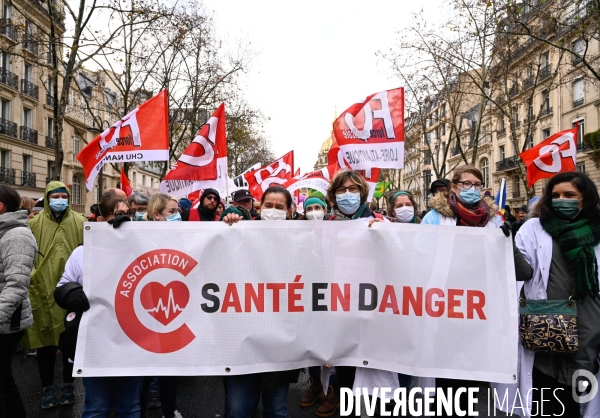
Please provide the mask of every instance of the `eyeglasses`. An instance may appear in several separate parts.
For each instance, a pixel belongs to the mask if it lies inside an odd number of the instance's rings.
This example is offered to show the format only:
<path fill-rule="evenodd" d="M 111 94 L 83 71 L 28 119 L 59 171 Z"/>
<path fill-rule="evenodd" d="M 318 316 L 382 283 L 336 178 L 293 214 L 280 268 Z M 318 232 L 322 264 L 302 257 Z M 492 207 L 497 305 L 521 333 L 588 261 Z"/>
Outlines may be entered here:
<path fill-rule="evenodd" d="M 115 217 L 123 216 L 124 215 L 131 216 L 136 213 L 135 212 L 135 211 L 130 210 L 128 211 L 117 211 L 112 215 Z"/>
<path fill-rule="evenodd" d="M 336 189 L 335 193 L 338 195 L 344 194 L 347 191 L 351 193 L 356 193 L 360 191 L 359 187 L 355 185 L 354 185 L 347 187 L 343 187 L 343 186 Z"/>
<path fill-rule="evenodd" d="M 213 195 L 209 195 L 205 197 L 207 199 L 211 201 L 216 201 L 219 199 L 215 196 Z"/>
<path fill-rule="evenodd" d="M 236 203 L 239 203 L 243 205 L 246 205 L 251 203 L 252 201 L 252 199 L 250 198 L 246 199 L 240 200 Z"/>
<path fill-rule="evenodd" d="M 462 184 L 462 188 L 460 185 L 459 187 L 463 189 L 469 190 L 470 189 L 474 186 L 476 190 L 481 190 L 483 185 L 481 182 L 473 183 L 468 181 L 462 182 L 463 181 L 459 181 L 455 183 L 458 184 L 456 185 Z"/>

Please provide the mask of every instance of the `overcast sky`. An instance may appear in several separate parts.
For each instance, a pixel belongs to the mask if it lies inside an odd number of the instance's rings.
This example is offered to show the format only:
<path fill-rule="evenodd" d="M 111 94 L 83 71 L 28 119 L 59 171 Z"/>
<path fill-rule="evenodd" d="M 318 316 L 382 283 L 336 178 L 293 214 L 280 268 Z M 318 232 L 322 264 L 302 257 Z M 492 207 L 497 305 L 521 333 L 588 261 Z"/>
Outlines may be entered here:
<path fill-rule="evenodd" d="M 374 56 L 377 50 L 389 50 L 393 45 L 396 31 L 409 25 L 412 12 L 423 6 L 428 13 L 439 14 L 441 0 L 402 1 L 396 0 L 310 0 L 299 3 L 264 0 L 203 0 L 208 11 L 212 11 L 219 35 L 229 40 L 246 39 L 252 42 L 253 49 L 258 53 L 244 82 L 247 100 L 262 111 L 270 119 L 266 126 L 266 132 L 270 139 L 273 151 L 278 157 L 293 149 L 295 153 L 295 163 L 304 173 L 312 170 L 322 142 L 330 135 L 335 109 L 340 113 L 356 101 L 370 94 L 400 86 L 400 82 L 391 75 L 386 64 Z"/>

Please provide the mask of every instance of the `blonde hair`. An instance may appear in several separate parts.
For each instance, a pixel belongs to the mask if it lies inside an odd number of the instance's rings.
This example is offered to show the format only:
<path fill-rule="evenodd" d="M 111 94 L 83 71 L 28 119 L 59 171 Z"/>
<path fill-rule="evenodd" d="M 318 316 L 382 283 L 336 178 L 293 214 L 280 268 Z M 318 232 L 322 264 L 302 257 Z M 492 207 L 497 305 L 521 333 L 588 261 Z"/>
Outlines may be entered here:
<path fill-rule="evenodd" d="M 166 207 L 167 203 L 171 201 L 178 203 L 178 200 L 172 196 L 162 193 L 157 193 L 152 195 L 151 194 L 147 207 L 147 221 L 155 221 L 154 216 L 155 212 L 160 214 Z"/>

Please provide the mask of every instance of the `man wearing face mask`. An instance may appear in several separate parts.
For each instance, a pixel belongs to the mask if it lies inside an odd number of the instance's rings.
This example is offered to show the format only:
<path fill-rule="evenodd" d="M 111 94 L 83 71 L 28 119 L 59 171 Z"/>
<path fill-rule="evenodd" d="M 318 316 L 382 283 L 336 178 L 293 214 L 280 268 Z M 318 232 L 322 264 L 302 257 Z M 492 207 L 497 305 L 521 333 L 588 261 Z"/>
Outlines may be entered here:
<path fill-rule="evenodd" d="M 197 209 L 191 208 L 181 211 L 181 219 L 184 221 L 218 221 L 217 214 L 216 216 L 217 207 L 220 201 L 220 196 L 217 190 L 210 188 L 204 190 L 200 198 L 200 203 Z"/>
<path fill-rule="evenodd" d="M 73 364 L 63 355 L 63 386 L 58 400 L 53 385 L 57 347 L 60 333 L 64 330 L 63 320 L 66 312 L 55 303 L 53 291 L 61 277 L 67 260 L 75 248 L 83 243 L 83 224 L 86 220 L 84 216 L 70 209 L 69 204 L 70 193 L 63 182 L 53 181 L 46 186 L 43 211 L 29 221 L 30 228 L 37 242 L 38 250 L 31 277 L 30 296 L 34 320 L 33 325 L 27 330 L 22 342 L 25 348 L 37 350 L 37 363 L 43 389 L 42 408 L 47 409 L 59 404 L 68 405 L 75 402 L 72 384 L 74 380 L 72 376 Z"/>

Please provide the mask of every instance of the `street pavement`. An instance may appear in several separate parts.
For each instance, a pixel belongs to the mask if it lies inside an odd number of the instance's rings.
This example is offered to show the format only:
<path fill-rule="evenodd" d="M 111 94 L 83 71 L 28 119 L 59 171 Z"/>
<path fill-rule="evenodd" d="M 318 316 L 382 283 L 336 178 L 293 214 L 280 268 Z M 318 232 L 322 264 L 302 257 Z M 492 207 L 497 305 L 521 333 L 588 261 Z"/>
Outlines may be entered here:
<path fill-rule="evenodd" d="M 84 391 L 80 378 L 75 380 L 75 393 L 77 401 L 74 406 L 58 406 L 49 410 L 42 410 L 41 405 L 42 392 L 35 357 L 31 356 L 26 356 L 24 352 L 17 352 L 13 360 L 13 372 L 27 411 L 27 418 L 81 418 L 83 405 Z M 223 417 L 224 405 L 224 391 L 221 377 L 180 377 L 178 384 L 178 409 L 184 418 L 212 418 Z M 298 384 L 291 385 L 288 397 L 288 416 L 293 418 L 316 417 L 315 412 L 319 403 L 307 408 L 298 407 L 298 401 L 306 388 L 307 373 L 301 373 Z M 481 385 L 479 393 L 478 409 L 480 417 L 503 417 L 508 416 L 499 411 L 487 413 L 487 385 Z M 55 375 L 55 386 L 58 392 L 62 383 L 61 361 L 57 361 Z M 162 413 L 158 410 L 150 410 L 146 418 L 162 418 Z M 260 406 L 256 418 L 262 417 L 262 412 Z M 363 417 L 367 417 L 362 406 Z M 339 413 L 335 413 L 334 417 L 339 417 Z"/>

